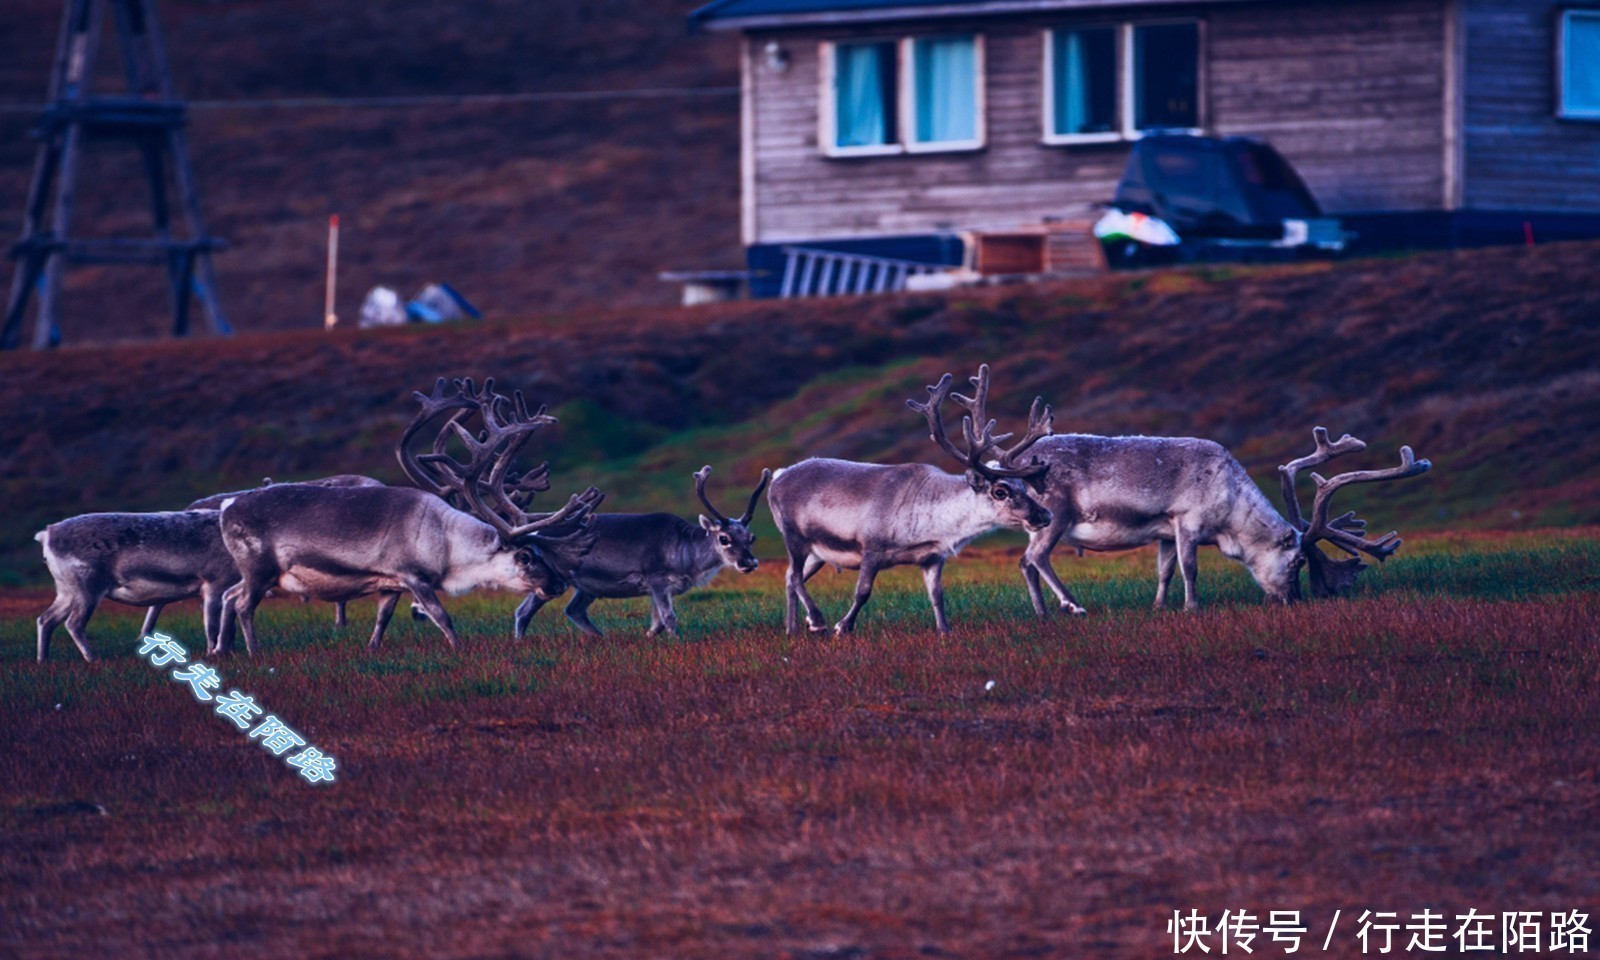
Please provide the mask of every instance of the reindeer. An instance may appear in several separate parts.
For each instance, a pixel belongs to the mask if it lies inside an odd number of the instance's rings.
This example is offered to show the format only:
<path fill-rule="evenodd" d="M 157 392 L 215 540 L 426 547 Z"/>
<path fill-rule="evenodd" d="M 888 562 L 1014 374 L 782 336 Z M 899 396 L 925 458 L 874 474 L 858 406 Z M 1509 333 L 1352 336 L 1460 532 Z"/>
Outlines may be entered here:
<path fill-rule="evenodd" d="M 1109 551 L 1158 543 L 1158 582 L 1154 606 L 1163 609 L 1174 570 L 1182 572 L 1186 611 L 1198 608 L 1196 550 L 1201 544 L 1215 544 L 1225 556 L 1242 562 L 1270 601 L 1288 603 L 1300 599 L 1299 570 L 1309 564 L 1312 593 L 1327 597 L 1349 589 L 1366 564 L 1357 558 L 1358 551 L 1383 562 L 1402 544 L 1394 531 L 1373 541 L 1364 537 L 1365 523 L 1350 512 L 1330 520 L 1327 515 L 1332 494 L 1346 485 L 1407 478 L 1430 470 L 1430 461 L 1416 459 L 1409 445 L 1401 448 L 1398 468 L 1348 473 L 1328 479 L 1312 474 L 1318 487 L 1310 521 L 1303 519 L 1295 495 L 1295 473 L 1340 455 L 1365 449 L 1366 443 L 1346 435 L 1330 444 L 1325 427 L 1314 428 L 1315 452 L 1280 467 L 1286 516 L 1279 514 L 1229 451 L 1212 441 L 1190 438 L 1058 434 L 1044 438 L 1032 448 L 1032 463 L 1046 468 L 1029 480 L 1054 518 L 1047 527 L 1033 531 L 1020 564 L 1034 610 L 1040 616 L 1047 614 L 1040 579 L 1050 586 L 1064 612 L 1079 616 L 1086 612 L 1050 566 L 1050 553 L 1061 540 L 1081 550 Z M 1337 562 L 1315 545 L 1324 540 L 1354 558 Z M 997 462 L 1003 467 L 1014 467 L 1014 454 L 1007 452 Z"/>
<path fill-rule="evenodd" d="M 947 437 L 940 412 L 954 379 L 948 374 L 928 389 L 931 396 L 925 404 L 909 399 L 906 404 L 924 415 L 934 441 L 964 467 L 964 475 L 951 474 L 927 464 L 880 465 L 830 459 L 809 459 L 777 472 L 768 492 L 768 503 L 783 538 L 789 561 L 786 582 L 785 632 L 798 632 L 798 607 L 804 606 L 809 631 L 827 630 L 823 614 L 804 585 L 825 564 L 859 570 L 853 605 L 833 629 L 839 634 L 851 633 L 880 570 L 897 565 L 920 566 L 939 632 L 950 631 L 943 600 L 942 573 L 945 562 L 976 537 L 1002 527 L 1039 530 L 1051 523 L 1051 513 L 1029 493 L 1024 481 L 1043 471 L 1043 466 L 1001 466 L 991 457 L 1012 461 L 1049 432 L 1049 412 L 1034 405 L 1027 434 L 1009 450 L 997 449 L 1012 434 L 994 436 L 995 422 L 969 417 L 964 420 L 965 451 Z M 983 391 L 987 391 L 987 368 L 983 369 Z"/>
<path fill-rule="evenodd" d="M 758 502 L 771 477 L 771 470 L 764 470 L 742 516 L 733 520 L 720 513 L 706 495 L 706 484 L 712 469 L 708 464 L 694 474 L 697 495 L 710 515 L 699 515 L 698 526 L 670 513 L 632 514 L 594 514 L 589 521 L 595 544 L 569 574 L 575 593 L 563 612 L 582 632 L 598 637 L 603 633 L 588 619 L 587 608 L 598 598 L 650 597 L 652 608 L 650 637 L 662 632 L 676 636 L 677 622 L 672 597 L 710 582 L 723 568 L 732 567 L 748 575 L 760 566 L 751 549 L 755 538 L 748 528 Z M 517 609 L 514 622 L 514 636 L 521 640 L 530 621 L 549 599 L 530 594 Z"/>
<path fill-rule="evenodd" d="M 198 595 L 202 597 L 204 630 L 208 646 L 217 640 L 223 592 L 240 579 L 234 562 L 222 542 L 216 509 L 154 513 L 98 513 L 76 516 L 50 525 L 34 536 L 43 546 L 44 558 L 56 585 L 56 597 L 37 621 L 37 659 L 47 661 L 52 634 L 63 622 L 85 661 L 96 659 L 88 644 L 87 625 L 99 603 L 105 599 L 133 605 L 152 605 L 145 622 L 145 634 L 153 630 L 156 616 L 163 605 Z"/>
<path fill-rule="evenodd" d="M 352 486 L 383 486 L 382 482 L 362 475 L 344 474 L 302 482 L 317 486 L 341 487 Z M 185 510 L 220 510 L 222 504 L 252 490 L 245 490 L 214 494 L 197 500 L 187 506 Z M 160 614 L 165 604 L 156 603 L 150 606 L 140 632 L 140 636 L 147 636 L 154 632 Z M 335 625 L 340 628 L 347 624 L 346 605 L 340 601 L 335 608 Z M 264 478 L 261 487 L 273 485 L 272 478 Z"/>
<path fill-rule="evenodd" d="M 316 599 L 338 601 L 375 593 L 380 597 L 369 649 L 377 649 L 400 595 L 408 592 L 440 629 L 452 650 L 460 646 L 451 621 L 438 598 L 438 590 L 457 594 L 480 588 L 502 588 L 549 598 L 565 592 L 567 575 L 593 540 L 584 528 L 603 495 L 591 487 L 554 513 L 529 514 L 505 491 L 510 464 L 535 432 L 557 421 L 542 408 L 530 414 L 519 391 L 511 400 L 494 392 L 492 379 L 478 392 L 471 379 L 456 381 L 453 395 L 441 377 L 432 395 L 414 394 L 423 407 L 404 434 L 398 453 L 407 470 L 426 477 L 437 491 L 452 491 L 468 509 L 456 509 L 430 490 L 395 487 L 325 488 L 288 484 L 246 493 L 221 511 L 222 538 L 242 578 L 224 597 L 221 653 L 226 653 L 234 616 L 242 627 L 249 654 L 258 652 L 252 614 L 270 588 Z M 422 423 L 445 411 L 453 412 L 445 427 L 468 451 L 465 463 L 445 453 L 446 437 L 436 440 L 433 453 L 415 459 L 404 445 Z M 462 419 L 474 411 L 483 418 L 481 439 L 462 427 Z"/>

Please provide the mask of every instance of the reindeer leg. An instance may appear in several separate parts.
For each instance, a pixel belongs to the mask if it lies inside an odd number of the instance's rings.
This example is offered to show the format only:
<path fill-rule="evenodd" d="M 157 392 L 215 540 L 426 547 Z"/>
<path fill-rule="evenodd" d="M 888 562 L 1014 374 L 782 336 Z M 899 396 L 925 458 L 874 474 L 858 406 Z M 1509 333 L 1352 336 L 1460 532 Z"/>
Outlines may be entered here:
<path fill-rule="evenodd" d="M 594 595 L 586 593 L 581 590 L 575 590 L 574 595 L 563 611 L 570 621 L 586 634 L 596 637 L 603 637 L 602 633 L 590 620 L 587 614 L 588 607 L 598 598 Z"/>
<path fill-rule="evenodd" d="M 824 566 L 823 561 L 808 552 L 801 566 L 799 580 L 795 588 L 797 596 L 806 613 L 807 629 L 812 632 L 822 632 L 828 630 L 827 619 L 820 607 L 811 596 L 805 586 L 806 582 Z"/>
<path fill-rule="evenodd" d="M 368 644 L 369 651 L 375 651 L 379 649 L 382 638 L 391 619 L 401 596 L 401 592 L 384 592 L 379 595 L 373 631 Z"/>
<path fill-rule="evenodd" d="M 454 630 L 451 619 L 431 586 L 419 581 L 414 581 L 406 585 L 412 594 L 414 604 L 420 605 L 427 615 L 440 629 L 451 649 L 459 649 L 458 638 Z"/>
<path fill-rule="evenodd" d="M 872 588 L 878 569 L 867 557 L 863 557 L 852 605 L 845 615 L 834 628 L 835 633 L 841 635 L 853 632 L 856 619 L 871 596 Z"/>
<path fill-rule="evenodd" d="M 1153 607 L 1157 609 L 1164 609 L 1166 605 L 1167 593 L 1173 575 L 1177 567 L 1177 554 L 1174 542 L 1170 540 L 1159 540 L 1158 545 L 1157 569 L 1158 575 L 1158 585 Z"/>
<path fill-rule="evenodd" d="M 1199 606 L 1196 584 L 1197 572 L 1197 539 L 1194 533 L 1178 525 L 1176 529 L 1176 551 L 1179 569 L 1183 578 L 1185 595 L 1184 610 L 1189 611 L 1197 610 Z"/>
<path fill-rule="evenodd" d="M 37 619 L 38 636 L 37 641 L 37 658 L 40 663 L 48 660 L 50 640 L 57 627 L 67 619 L 75 605 L 73 601 L 64 594 L 58 594 L 50 605 Z"/>
<path fill-rule="evenodd" d="M 211 656 L 217 645 L 217 635 L 220 625 L 222 588 L 216 583 L 208 582 L 202 584 L 201 590 L 203 631 L 206 643 L 206 654 Z M 152 607 L 151 614 L 147 615 L 145 628 L 141 636 L 148 636 L 153 630 L 154 612 L 160 608 Z"/>
<path fill-rule="evenodd" d="M 514 639 L 523 639 L 533 618 L 547 601 L 539 599 L 535 594 L 528 594 L 518 607 L 514 615 Z"/>
<path fill-rule="evenodd" d="M 221 604 L 221 615 L 214 654 L 220 656 L 225 656 L 231 653 L 235 631 L 236 607 L 237 598 L 242 586 L 242 582 L 237 582 L 222 593 Z"/>
<path fill-rule="evenodd" d="M 653 588 L 650 593 L 650 597 L 654 611 L 655 622 L 649 632 L 652 636 L 664 631 L 669 637 L 677 635 L 677 620 L 670 593 L 661 588 Z"/>
<path fill-rule="evenodd" d="M 347 624 L 346 605 L 345 601 L 335 601 L 335 626 L 339 628 L 344 628 Z"/>
<path fill-rule="evenodd" d="M 148 608 L 146 616 L 140 630 L 139 639 L 151 635 L 154 631 L 160 614 L 164 608 L 164 604 L 153 604 Z"/>
<path fill-rule="evenodd" d="M 95 657 L 88 645 L 87 624 L 98 604 L 99 595 L 92 593 L 85 596 L 68 614 L 65 620 L 65 626 L 85 660 L 93 663 Z"/>
<path fill-rule="evenodd" d="M 1028 546 L 1023 554 L 1022 567 L 1036 614 L 1041 617 L 1046 615 L 1042 592 L 1039 587 L 1040 577 L 1048 585 L 1057 598 L 1061 610 L 1071 615 L 1080 616 L 1088 613 L 1054 571 L 1050 558 L 1054 548 L 1064 534 L 1066 527 L 1065 523 L 1054 523 L 1046 530 L 1031 534 Z"/>
<path fill-rule="evenodd" d="M 255 637 L 254 612 L 270 588 L 270 581 L 246 575 L 240 584 L 228 591 L 234 595 L 234 608 L 240 628 L 244 636 L 247 654 L 253 657 L 260 651 Z"/>
<path fill-rule="evenodd" d="M 814 555 L 808 555 L 806 559 L 804 568 L 802 574 L 802 583 L 808 582 L 818 572 L 825 566 L 824 561 Z"/>
<path fill-rule="evenodd" d="M 948 633 L 950 628 L 945 609 L 942 582 L 942 571 L 946 560 L 942 556 L 922 566 L 923 577 L 935 618 L 937 631 L 941 633 Z"/>

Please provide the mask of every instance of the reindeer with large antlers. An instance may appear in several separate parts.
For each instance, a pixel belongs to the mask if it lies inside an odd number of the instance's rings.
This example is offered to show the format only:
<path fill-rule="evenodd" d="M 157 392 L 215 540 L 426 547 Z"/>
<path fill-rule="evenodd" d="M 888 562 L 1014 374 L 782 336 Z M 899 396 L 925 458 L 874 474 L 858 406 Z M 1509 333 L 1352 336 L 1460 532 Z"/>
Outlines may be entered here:
<path fill-rule="evenodd" d="M 950 630 L 943 599 L 942 570 L 946 561 L 979 535 L 1004 527 L 1038 530 L 1051 523 L 1051 513 L 1032 496 L 1024 482 L 1043 467 L 999 465 L 995 457 L 1016 458 L 1049 432 L 1049 413 L 1036 402 L 1027 435 L 1008 450 L 998 446 L 1012 435 L 994 436 L 995 422 L 983 416 L 989 374 L 985 365 L 980 371 L 981 384 L 976 398 L 955 397 L 971 413 L 963 420 L 964 451 L 947 437 L 940 408 L 951 395 L 951 374 L 931 388 L 928 402 L 906 401 L 926 418 L 932 439 L 964 467 L 961 476 L 924 464 L 878 465 L 831 459 L 809 459 L 776 473 L 767 498 L 788 554 L 785 628 L 790 634 L 799 630 L 799 609 L 803 606 L 809 630 L 827 630 L 826 620 L 804 585 L 825 564 L 859 570 L 853 605 L 833 629 L 848 634 L 869 598 L 877 572 L 895 565 L 920 566 L 939 632 Z"/>
<path fill-rule="evenodd" d="M 380 599 L 369 648 L 377 648 L 401 593 L 408 593 L 437 625 L 453 649 L 459 644 L 450 619 L 438 599 L 439 591 L 457 594 L 480 588 L 499 588 L 553 598 L 566 589 L 565 577 L 589 545 L 587 517 L 604 497 L 592 487 L 553 513 L 527 514 L 527 499 L 513 488 L 512 461 L 537 431 L 555 422 L 542 408 L 530 412 L 519 392 L 509 399 L 494 392 L 492 379 L 479 391 L 470 379 L 455 382 L 453 393 L 440 378 L 431 396 L 415 394 L 423 408 L 403 434 L 397 453 L 408 475 L 427 482 L 428 489 L 393 487 L 326 488 L 287 484 L 250 492 L 229 503 L 221 512 L 222 537 L 243 578 L 225 596 L 220 652 L 226 652 L 232 617 L 237 616 L 250 653 L 257 651 L 252 613 L 270 588 L 332 602 L 377 593 Z M 406 446 L 424 423 L 447 411 L 450 415 L 430 453 L 417 458 Z M 484 427 L 478 437 L 461 425 L 476 412 Z M 449 440 L 458 440 L 468 454 L 464 461 L 449 454 Z M 444 500 L 448 494 L 467 507 L 457 510 Z M 542 474 L 523 489 L 528 492 L 545 482 Z"/>
<path fill-rule="evenodd" d="M 591 622 L 586 612 L 595 599 L 649 596 L 652 608 L 649 635 L 677 633 L 677 620 L 672 597 L 710 582 L 722 569 L 730 567 L 750 574 L 760 565 L 751 550 L 755 538 L 748 526 L 772 472 L 764 470 L 742 516 L 733 520 L 722 514 L 708 498 L 705 488 L 712 468 L 708 465 L 694 474 L 697 495 L 709 514 L 698 516 L 698 526 L 670 513 L 632 514 L 594 514 L 589 521 L 594 543 L 569 575 L 575 593 L 563 612 L 583 632 L 600 637 L 602 632 Z M 530 594 L 515 612 L 514 633 L 522 638 L 530 621 L 549 598 Z"/>
<path fill-rule="evenodd" d="M 1346 485 L 1413 477 L 1431 468 L 1428 460 L 1416 460 L 1409 446 L 1400 448 L 1401 464 L 1393 469 L 1347 473 L 1326 480 L 1314 475 L 1318 489 L 1310 521 L 1302 518 L 1293 488 L 1297 471 L 1367 446 L 1348 435 L 1331 444 L 1323 427 L 1314 429 L 1316 452 L 1280 467 L 1287 519 L 1278 513 L 1231 453 L 1212 441 L 1190 438 L 1056 434 L 1039 441 L 1029 462 L 1045 469 L 1030 479 L 1054 518 L 1046 528 L 1032 532 L 1021 565 L 1035 613 L 1046 615 L 1041 579 L 1053 590 L 1064 612 L 1083 615 L 1084 609 L 1051 568 L 1050 553 L 1058 542 L 1093 551 L 1123 550 L 1158 543 L 1158 583 L 1154 606 L 1163 608 L 1174 571 L 1182 572 L 1186 610 L 1198 607 L 1196 552 L 1199 545 L 1216 544 L 1224 555 L 1244 563 L 1269 600 L 1288 603 L 1299 598 L 1299 569 L 1309 563 L 1312 592 L 1323 597 L 1349 588 L 1365 565 L 1359 559 L 1333 560 L 1314 544 L 1323 540 L 1354 557 L 1358 550 L 1382 562 L 1401 545 L 1396 533 L 1372 541 L 1361 536 L 1366 526 L 1350 512 L 1330 520 L 1327 516 L 1331 494 Z M 1001 456 L 1000 465 L 1014 465 L 1012 457 Z"/>

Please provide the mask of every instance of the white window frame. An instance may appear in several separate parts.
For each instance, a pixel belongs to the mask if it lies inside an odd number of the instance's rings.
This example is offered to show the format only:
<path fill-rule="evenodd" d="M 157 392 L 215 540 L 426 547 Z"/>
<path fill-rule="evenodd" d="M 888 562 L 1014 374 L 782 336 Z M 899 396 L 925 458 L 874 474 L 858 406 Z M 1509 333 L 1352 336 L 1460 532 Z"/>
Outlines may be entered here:
<path fill-rule="evenodd" d="M 1122 108 L 1127 96 L 1125 89 L 1123 62 L 1126 58 L 1126 24 L 1106 23 L 1051 27 L 1043 31 L 1044 55 L 1042 128 L 1044 132 L 1042 142 L 1049 145 L 1089 144 L 1115 142 L 1125 139 L 1128 126 L 1126 111 Z M 1117 89 L 1117 116 L 1118 130 L 1089 133 L 1058 133 L 1054 131 L 1055 113 L 1055 80 L 1056 34 L 1062 30 L 1090 30 L 1111 29 L 1115 34 L 1114 84 Z"/>
<path fill-rule="evenodd" d="M 1161 128 L 1162 132 L 1201 134 L 1205 131 L 1207 94 L 1206 45 L 1206 22 L 1194 17 L 1126 22 L 1053 25 L 1043 30 L 1043 108 L 1041 114 L 1041 144 L 1053 146 L 1067 146 L 1132 141 L 1144 138 L 1146 131 L 1136 128 L 1135 88 L 1135 30 L 1141 27 L 1177 25 L 1193 25 L 1196 29 L 1196 112 L 1197 126 L 1189 128 Z M 1095 29 L 1107 27 L 1116 28 L 1116 72 L 1118 131 L 1083 134 L 1061 134 L 1054 132 L 1054 82 L 1055 60 L 1054 37 L 1057 30 Z"/>
<path fill-rule="evenodd" d="M 864 37 L 822 41 L 819 45 L 818 141 L 822 152 L 826 157 L 845 158 L 895 155 L 967 152 L 984 149 L 987 142 L 986 52 L 984 34 L 975 32 L 938 33 L 893 37 Z M 975 139 L 960 141 L 917 141 L 915 137 L 915 44 L 917 40 L 970 35 L 974 44 L 974 64 Z M 897 89 L 895 142 L 881 145 L 839 146 L 837 140 L 836 48 L 840 45 L 859 45 L 893 43 L 897 57 L 896 72 Z"/>
<path fill-rule="evenodd" d="M 1600 107 L 1583 110 L 1572 110 L 1567 107 L 1567 70 L 1568 32 L 1572 19 L 1578 18 L 1600 22 L 1600 8 L 1569 8 L 1558 11 L 1560 18 L 1557 33 L 1555 60 L 1556 66 L 1556 85 L 1557 91 L 1556 114 L 1559 119 L 1586 121 L 1600 120 Z"/>

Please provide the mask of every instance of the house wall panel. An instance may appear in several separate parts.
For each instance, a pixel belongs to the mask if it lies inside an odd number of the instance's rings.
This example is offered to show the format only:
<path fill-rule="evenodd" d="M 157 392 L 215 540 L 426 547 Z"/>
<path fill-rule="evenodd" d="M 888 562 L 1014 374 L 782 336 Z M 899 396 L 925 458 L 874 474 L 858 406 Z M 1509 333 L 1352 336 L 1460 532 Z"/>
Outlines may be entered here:
<path fill-rule="evenodd" d="M 1119 11 L 1086 16 L 1020 17 L 922 27 L 755 33 L 745 37 L 754 93 L 754 220 L 758 242 L 963 229 L 1007 229 L 1053 217 L 1082 217 L 1112 196 L 1127 157 L 1127 144 L 1043 145 L 1043 34 L 1046 27 L 1154 18 L 1148 13 Z M 1208 128 L 1218 134 L 1265 135 L 1291 160 L 1329 211 L 1437 209 L 1444 199 L 1444 51 L 1446 0 L 1312 0 L 1299 5 L 1235 4 L 1183 8 L 1203 20 L 1203 68 Z M 980 150 L 963 153 L 841 158 L 824 157 L 818 145 L 819 41 L 855 37 L 889 37 L 958 30 L 980 31 L 985 37 L 987 144 Z M 780 73 L 764 66 L 760 50 L 775 39 L 789 54 L 788 68 Z"/>
<path fill-rule="evenodd" d="M 1577 213 L 1600 213 L 1600 122 L 1557 118 L 1556 52 L 1558 12 L 1565 4 L 1541 0 L 1467 0 L 1464 10 L 1466 47 L 1464 200 L 1468 207 L 1489 210 L 1547 210 Z"/>

